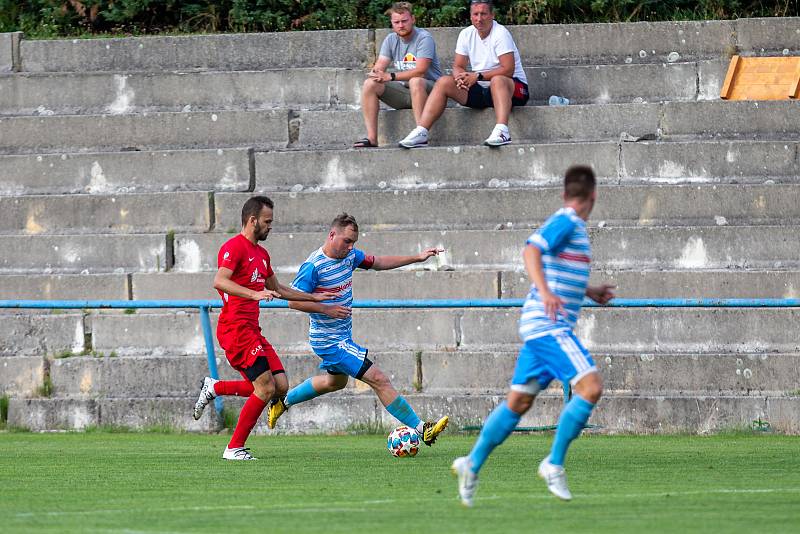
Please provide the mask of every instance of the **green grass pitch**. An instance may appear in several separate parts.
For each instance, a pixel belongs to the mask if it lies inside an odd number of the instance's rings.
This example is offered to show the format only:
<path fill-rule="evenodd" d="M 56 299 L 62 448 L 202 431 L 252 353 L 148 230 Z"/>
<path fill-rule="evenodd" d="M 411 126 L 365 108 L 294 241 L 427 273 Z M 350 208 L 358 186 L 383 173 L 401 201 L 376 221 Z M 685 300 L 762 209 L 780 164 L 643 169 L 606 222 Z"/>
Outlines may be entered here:
<path fill-rule="evenodd" d="M 583 436 L 573 444 L 566 466 L 574 500 L 566 504 L 553 498 L 533 473 L 538 462 L 548 451 L 552 435 L 514 435 L 486 462 L 474 509 L 463 509 L 457 501 L 455 480 L 448 471 L 452 459 L 467 452 L 476 438 L 449 431 L 431 448 L 424 447 L 415 459 L 394 459 L 386 452 L 384 437 L 371 435 L 251 437 L 248 443 L 259 462 L 225 462 L 219 458 L 228 436 L 217 435 L 122 433 L 101 432 L 52 434 L 0 433 L 0 530 L 4 532 L 208 533 L 239 532 L 433 532 L 799 532 L 800 526 L 800 437 L 745 433 L 710 436 Z"/>

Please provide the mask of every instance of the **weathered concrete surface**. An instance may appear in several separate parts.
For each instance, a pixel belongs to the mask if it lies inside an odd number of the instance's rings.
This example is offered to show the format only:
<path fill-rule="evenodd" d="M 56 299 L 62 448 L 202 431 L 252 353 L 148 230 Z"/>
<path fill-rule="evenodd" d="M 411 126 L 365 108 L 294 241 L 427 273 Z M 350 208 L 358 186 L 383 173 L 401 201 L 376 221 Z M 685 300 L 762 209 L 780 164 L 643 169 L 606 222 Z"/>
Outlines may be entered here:
<path fill-rule="evenodd" d="M 33 431 L 62 430 L 80 430 L 99 424 L 99 410 L 97 401 L 92 400 L 58 399 L 43 398 L 39 399 L 23 399 L 14 397 L 9 400 L 8 425 L 12 427 L 23 428 Z"/>
<path fill-rule="evenodd" d="M 44 373 L 44 358 L 35 356 L 29 357 L 24 356 L 18 357 L 12 356 L 0 357 L 0 395 L 4 396 L 27 397 L 35 395 L 43 383 Z"/>
<path fill-rule="evenodd" d="M 619 150 L 617 143 L 581 143 L 538 145 L 521 144 L 508 150 L 495 150 L 481 146 L 434 147 L 423 150 L 408 151 L 398 148 L 364 151 L 351 150 L 256 152 L 256 189 L 264 191 L 287 190 L 406 189 L 448 187 L 493 187 L 555 185 L 563 180 L 566 160 L 578 160 L 592 165 L 600 182 L 617 181 Z"/>
<path fill-rule="evenodd" d="M 602 106 L 589 106 L 583 105 L 559 107 L 541 106 L 527 106 L 515 109 L 510 116 L 509 126 L 513 139 L 534 142 L 617 140 L 622 132 L 637 136 L 656 133 L 659 125 L 660 104 L 610 104 Z M 360 111 L 303 111 L 298 114 L 299 136 L 290 146 L 296 148 L 328 146 L 332 148 L 342 148 L 351 146 L 354 140 L 363 135 L 363 118 Z M 476 110 L 458 107 L 447 109 L 431 130 L 430 142 L 434 146 L 461 144 L 481 145 L 490 132 L 495 120 L 493 110 Z M 411 110 L 389 110 L 382 114 L 378 139 L 379 143 L 394 146 L 415 126 Z M 714 102 L 704 102 L 708 106 Z"/>
<path fill-rule="evenodd" d="M 610 283 L 617 286 L 616 295 L 621 298 L 800 298 L 800 271 L 732 271 L 728 270 L 708 271 L 618 271 L 608 270 L 593 273 L 591 283 Z M 517 272 L 506 271 L 501 273 L 502 298 L 524 298 L 529 291 L 530 283 L 520 264 Z"/>
<path fill-rule="evenodd" d="M 169 268 L 171 256 L 170 244 L 165 235 L 87 235 L 51 236 L 0 236 L 0 250 L 7 251 L 0 263 L 0 274 L 13 274 L 32 273 L 39 274 L 62 273 L 92 273 L 136 271 L 147 272 L 161 271 Z"/>
<path fill-rule="evenodd" d="M 733 21 L 707 21 L 697 22 L 688 21 L 684 22 L 655 22 L 508 26 L 518 48 L 524 65 L 546 65 L 570 63 L 668 63 L 669 53 L 677 53 L 681 61 L 717 57 L 730 51 L 732 46 L 736 44 Z M 451 66 L 458 34 L 462 28 L 431 28 L 440 58 L 447 68 Z M 376 44 L 380 44 L 389 30 L 376 30 Z"/>
<path fill-rule="evenodd" d="M 0 357 L 29 356 L 36 356 L 40 357 L 57 355 L 64 352 L 81 352 L 84 348 L 84 319 L 82 314 L 67 313 L 59 315 L 29 314 L 4 314 L 0 324 Z"/>
<path fill-rule="evenodd" d="M 475 271 L 469 272 L 404 270 L 379 272 L 358 270 L 354 274 L 353 290 L 355 299 L 416 299 L 439 298 L 498 298 L 500 291 L 500 273 L 493 271 Z M 187 273 L 173 272 L 171 273 L 136 273 L 132 275 L 133 298 L 141 300 L 158 299 L 217 299 L 220 295 L 213 288 L 214 272 Z M 279 282 L 289 285 L 296 273 L 278 273 Z"/>
<path fill-rule="evenodd" d="M 594 354 L 593 357 L 603 377 L 605 395 L 631 394 L 646 395 L 704 395 L 717 394 L 747 396 L 773 395 L 779 396 L 796 390 L 800 374 L 800 356 L 796 354 L 672 354 L 645 353 L 641 354 Z M 483 393 L 502 394 L 507 391 L 513 373 L 518 351 L 498 351 L 489 350 L 480 352 L 421 352 L 422 392 L 444 394 Z M 561 392 L 561 384 L 555 380 L 549 389 L 554 394 Z"/>
<path fill-rule="evenodd" d="M 506 228 L 528 228 L 540 224 L 564 204 L 561 195 L 563 187 L 548 188 L 441 190 L 269 193 L 276 204 L 275 213 L 279 231 L 326 231 L 335 215 L 343 211 L 356 215 L 361 230 L 495 229 L 499 226 Z M 601 198 L 592 213 L 591 225 L 613 226 L 622 225 L 645 226 L 692 226 L 782 224 L 800 224 L 800 207 L 796 201 L 800 196 L 800 185 L 771 185 L 763 186 L 731 185 L 674 186 L 658 185 L 636 186 L 628 185 L 603 187 L 599 193 Z M 215 194 L 215 218 L 218 229 L 235 228 L 240 218 L 241 207 L 250 194 Z"/>
<path fill-rule="evenodd" d="M 798 165 L 798 142 L 724 141 L 691 141 L 693 142 L 572 143 L 533 145 L 522 143 L 500 150 L 479 146 L 434 147 L 409 151 L 397 148 L 366 151 L 349 150 L 256 152 L 256 190 L 265 191 L 342 190 L 427 189 L 449 187 L 471 187 L 498 188 L 561 185 L 567 165 L 564 161 L 579 161 L 592 165 L 601 184 L 651 182 L 664 183 L 713 183 L 781 181 L 795 182 Z"/>
<path fill-rule="evenodd" d="M 800 136 L 800 109 L 794 102 L 770 101 L 720 101 L 718 102 L 697 102 L 665 103 L 663 109 L 664 115 L 660 125 L 662 134 L 669 137 L 692 136 L 712 138 L 737 139 L 781 140 L 796 139 Z"/>
<path fill-rule="evenodd" d="M 783 54 L 785 49 L 789 55 L 797 55 L 800 50 L 800 17 L 785 17 L 783 18 L 765 18 L 739 19 L 735 21 L 736 37 L 736 45 L 742 55 L 772 55 L 776 52 Z"/>
<path fill-rule="evenodd" d="M 154 194 L 82 195 L 49 195 L 6 197 L 0 198 L 0 212 L 4 213 L 0 221 L 0 233 L 36 235 L 40 234 L 81 233 L 109 233 L 130 234 L 163 232 L 167 230 L 178 231 L 209 231 L 213 223 L 210 194 L 205 192 L 171 192 Z"/>
<path fill-rule="evenodd" d="M 6 275 L 0 276 L 0 293 L 3 299 L 46 300 L 84 300 L 89 299 L 112 300 L 125 300 L 129 298 L 128 276 L 124 274 L 110 274 L 50 275 L 32 275 Z"/>
<path fill-rule="evenodd" d="M 166 113 L 110 115 L 86 115 L 0 118 L 0 153 L 20 154 L 34 152 L 72 152 L 100 150 L 134 150 L 211 147 L 218 148 L 248 146 L 256 146 L 260 148 L 276 148 L 285 147 L 288 141 L 288 110 L 271 111 L 170 112 Z"/>
<path fill-rule="evenodd" d="M 795 182 L 800 163 L 798 159 L 798 143 L 790 141 L 699 141 L 685 142 L 650 142 L 622 143 L 619 170 L 620 181 L 645 181 L 649 183 L 715 183 L 776 181 Z"/>
<path fill-rule="evenodd" d="M 34 194 L 70 194 L 79 193 L 102 194 L 190 190 L 251 191 L 251 149 L 216 149 L 209 150 L 147 151 L 116 152 L 85 154 L 55 154 L 0 156 L 0 193 L 7 195 Z"/>
<path fill-rule="evenodd" d="M 796 252 L 800 247 L 800 236 L 792 226 L 645 227 L 589 228 L 593 251 L 593 265 L 596 269 L 639 270 L 797 269 L 800 265 Z M 515 269 L 521 264 L 521 251 L 532 230 L 486 230 L 361 232 L 357 247 L 376 255 L 417 253 L 431 247 L 443 248 L 444 252 L 422 264 L 416 264 L 415 268 L 468 270 Z M 175 237 L 175 270 L 186 272 L 210 271 L 216 269 L 216 254 L 229 234 L 182 234 Z M 298 233 L 271 235 L 265 243 L 273 259 L 273 268 L 280 272 L 294 272 L 309 255 L 324 243 L 324 232 Z"/>
<path fill-rule="evenodd" d="M 794 334 L 793 326 L 800 316 L 800 311 L 793 309 L 693 308 L 656 309 L 652 308 L 633 309 L 629 308 L 583 309 L 576 333 L 592 352 L 615 354 L 622 352 L 639 354 L 672 353 L 716 354 L 795 353 L 800 349 L 800 342 Z M 518 329 L 519 309 L 465 309 L 459 321 L 460 347 L 476 351 L 478 347 L 519 344 Z"/>
<path fill-rule="evenodd" d="M 205 346 L 199 315 L 195 313 L 178 312 L 169 314 L 159 313 L 144 313 L 133 315 L 117 315 L 105 314 L 90 317 L 93 350 L 108 354 L 112 351 L 121 354 L 205 354 Z M 419 348 L 431 350 L 455 349 L 457 342 L 455 315 L 438 310 L 420 310 L 412 315 L 398 311 L 354 310 L 353 337 L 366 347 L 372 346 L 387 350 L 414 350 Z M 304 313 L 288 310 L 265 310 L 261 315 L 262 333 L 279 352 L 294 351 L 308 353 L 308 318 Z M 216 329 L 217 314 L 212 314 L 212 328 Z M 394 328 L 398 324 L 402 324 L 403 328 Z M 217 345 L 218 354 L 223 354 Z"/>
<path fill-rule="evenodd" d="M 800 350 L 800 342 L 794 334 L 794 325 L 800 313 L 793 309 L 743 309 L 709 308 L 641 309 L 609 308 L 584 310 L 578 326 L 578 334 L 590 350 L 599 353 L 678 353 L 711 354 L 792 353 Z M 353 336 L 359 343 L 376 351 L 423 350 L 453 350 L 457 347 L 477 351 L 493 347 L 518 348 L 519 308 L 496 309 L 440 309 L 409 312 L 405 310 L 354 310 Z M 113 351 L 119 354 L 203 354 L 205 350 L 198 314 L 141 313 L 136 315 L 101 315 L 91 317 L 93 350 L 108 354 Z M 297 312 L 278 310 L 265 310 L 261 313 L 263 333 L 279 352 L 307 352 L 307 318 Z"/>
<path fill-rule="evenodd" d="M 698 99 L 697 81 L 699 68 L 697 63 L 664 63 L 656 65 L 605 65 L 532 67 L 525 69 L 529 87 L 530 99 L 527 105 L 546 104 L 551 94 L 567 97 L 571 104 L 596 104 L 633 102 L 640 103 L 666 101 L 692 101 Z M 718 98 L 721 85 L 721 81 L 716 93 Z"/>
<path fill-rule="evenodd" d="M 115 114 L 154 111 L 189 111 L 239 109 L 303 108 L 320 109 L 357 105 L 360 101 L 360 91 L 365 75 L 360 71 L 325 68 L 311 69 L 292 68 L 284 70 L 231 72 L 175 73 L 169 72 L 116 74 L 100 73 L 22 74 L 0 78 L 0 115 L 94 114 L 99 113 Z"/>
<path fill-rule="evenodd" d="M 8 33 L 0 33 L 0 73 L 5 73 L 19 70 L 20 65 L 19 48 L 19 44 L 22 37 L 22 32 L 12 32 Z"/>
<path fill-rule="evenodd" d="M 256 70 L 309 67 L 332 67 L 362 69 L 372 58 L 372 41 L 367 30 L 334 31 L 292 32 L 164 37 L 144 37 L 88 40 L 84 39 L 39 41 L 23 41 L 21 49 L 23 69 L 28 72 L 119 71 L 218 70 Z"/>

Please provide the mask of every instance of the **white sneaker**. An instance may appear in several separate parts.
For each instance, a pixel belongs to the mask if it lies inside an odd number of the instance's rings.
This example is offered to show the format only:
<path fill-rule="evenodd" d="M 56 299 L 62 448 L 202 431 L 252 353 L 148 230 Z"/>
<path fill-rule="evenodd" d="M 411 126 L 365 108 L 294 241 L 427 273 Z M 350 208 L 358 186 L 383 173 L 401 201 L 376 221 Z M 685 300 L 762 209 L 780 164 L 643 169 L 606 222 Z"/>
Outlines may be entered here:
<path fill-rule="evenodd" d="M 548 490 L 557 497 L 563 500 L 571 500 L 572 496 L 567 484 L 565 471 L 563 466 L 557 466 L 550 463 L 548 455 L 540 464 L 538 468 L 538 474 L 547 484 Z"/>
<path fill-rule="evenodd" d="M 205 377 L 201 383 L 201 387 L 198 399 L 194 407 L 193 416 L 195 420 L 199 420 L 206 406 L 217 396 L 214 391 L 214 384 L 219 381 L 209 377 Z"/>
<path fill-rule="evenodd" d="M 495 147 L 505 145 L 510 143 L 511 139 L 510 134 L 508 130 L 496 126 L 493 130 L 489 137 L 484 141 L 484 145 Z"/>
<path fill-rule="evenodd" d="M 428 132 L 421 127 L 417 126 L 402 140 L 398 144 L 404 148 L 414 148 L 428 145 Z"/>
<path fill-rule="evenodd" d="M 478 476 L 471 469 L 470 463 L 468 457 L 459 457 L 454 460 L 451 467 L 452 472 L 458 477 L 458 487 L 460 499 L 462 504 L 467 507 L 472 507 L 474 495 L 477 489 L 478 481 Z"/>
<path fill-rule="evenodd" d="M 256 460 L 258 459 L 251 455 L 248 448 L 243 447 L 230 449 L 227 446 L 224 452 L 222 458 L 226 460 Z"/>

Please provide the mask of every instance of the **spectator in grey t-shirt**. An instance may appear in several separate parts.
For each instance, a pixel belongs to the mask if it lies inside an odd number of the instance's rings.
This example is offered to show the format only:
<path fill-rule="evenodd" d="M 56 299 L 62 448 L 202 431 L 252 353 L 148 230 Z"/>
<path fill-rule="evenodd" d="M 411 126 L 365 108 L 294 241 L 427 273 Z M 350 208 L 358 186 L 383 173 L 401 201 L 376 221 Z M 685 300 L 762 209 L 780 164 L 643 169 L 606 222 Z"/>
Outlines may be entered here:
<path fill-rule="evenodd" d="M 395 109 L 412 109 L 417 121 L 424 107 L 427 97 L 441 73 L 434 40 L 430 33 L 423 29 L 416 28 L 411 4 L 407 2 L 397 2 L 388 10 L 393 32 L 387 36 L 382 44 L 378 58 L 363 85 L 361 102 L 367 133 L 366 137 L 353 144 L 355 148 L 377 147 L 379 99 Z"/>

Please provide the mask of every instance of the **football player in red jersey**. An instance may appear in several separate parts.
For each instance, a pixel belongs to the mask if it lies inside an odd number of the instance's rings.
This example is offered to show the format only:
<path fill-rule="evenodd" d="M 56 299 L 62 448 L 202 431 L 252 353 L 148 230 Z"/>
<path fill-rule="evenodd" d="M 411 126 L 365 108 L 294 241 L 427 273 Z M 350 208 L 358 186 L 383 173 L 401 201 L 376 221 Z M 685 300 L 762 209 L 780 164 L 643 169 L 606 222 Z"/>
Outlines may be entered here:
<path fill-rule="evenodd" d="M 232 437 L 223 454 L 225 460 L 256 460 L 244 445 L 257 420 L 271 398 L 284 396 L 288 389 L 288 381 L 281 361 L 270 343 L 263 337 L 259 323 L 259 301 L 280 298 L 287 300 L 320 302 L 337 296 L 330 292 L 310 294 L 280 284 L 272 269 L 268 251 L 257 243 L 266 239 L 273 223 L 273 202 L 266 196 L 255 196 L 246 201 L 242 209 L 242 231 L 224 243 L 218 252 L 218 269 L 213 283 L 223 301 L 223 308 L 218 320 L 217 337 L 231 366 L 242 374 L 245 380 L 221 381 L 207 377 L 203 380 L 199 397 L 194 409 L 194 418 L 199 420 L 206 405 L 218 395 L 234 395 L 247 397 Z"/>

